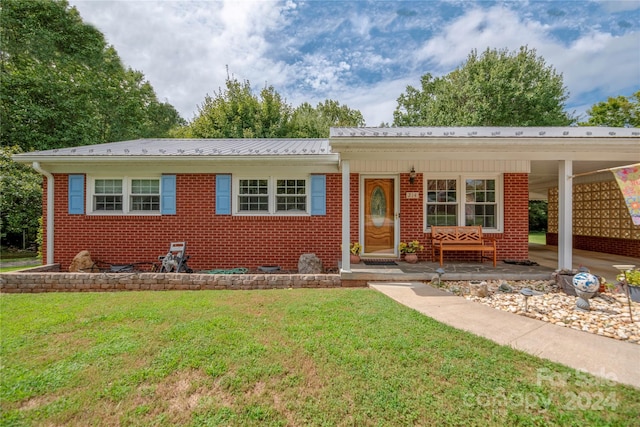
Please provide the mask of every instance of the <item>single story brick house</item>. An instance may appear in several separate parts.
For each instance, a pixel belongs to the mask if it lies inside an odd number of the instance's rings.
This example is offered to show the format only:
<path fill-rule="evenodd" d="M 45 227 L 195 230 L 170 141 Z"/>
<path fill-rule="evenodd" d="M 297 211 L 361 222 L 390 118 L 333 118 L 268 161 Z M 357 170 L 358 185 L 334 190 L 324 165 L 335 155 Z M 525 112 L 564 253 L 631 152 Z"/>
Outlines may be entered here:
<path fill-rule="evenodd" d="M 192 269 L 207 269 L 277 265 L 284 269 L 295 269 L 301 253 L 315 253 L 327 267 L 350 271 L 349 242 L 361 242 L 364 256 L 398 258 L 398 242 L 416 239 L 428 245 L 431 225 L 482 225 L 484 234 L 496 239 L 498 259 L 528 260 L 528 200 L 548 197 L 550 189 L 557 189 L 559 268 L 571 267 L 572 231 L 572 175 L 640 162 L 640 133 L 639 129 L 570 127 L 528 128 L 332 128 L 328 139 L 145 139 L 26 153 L 13 156 L 16 161 L 29 164 L 44 175 L 45 263 L 59 263 L 64 270 L 79 251 L 89 249 L 94 259 L 113 264 L 153 261 L 166 252 L 170 242 L 186 241 Z M 640 245 L 640 227 L 635 227 L 629 240 Z M 426 249 L 419 258 L 430 261 L 431 253 Z M 446 254 L 452 258 L 471 254 Z"/>

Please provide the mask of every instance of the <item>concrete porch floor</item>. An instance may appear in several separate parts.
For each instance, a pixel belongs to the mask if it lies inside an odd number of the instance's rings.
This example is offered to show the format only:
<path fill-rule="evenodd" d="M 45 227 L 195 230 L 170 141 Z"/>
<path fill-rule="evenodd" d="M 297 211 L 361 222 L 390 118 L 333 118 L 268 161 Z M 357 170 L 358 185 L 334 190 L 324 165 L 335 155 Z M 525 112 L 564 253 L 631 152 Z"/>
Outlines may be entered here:
<path fill-rule="evenodd" d="M 465 263 L 445 261 L 443 267 L 445 272 L 440 280 L 547 280 L 551 278 L 553 272 L 557 269 L 558 261 L 557 247 L 534 244 L 529 244 L 529 260 L 540 264 L 536 266 L 509 264 L 499 260 L 495 269 L 490 261 Z M 366 265 L 362 262 L 351 266 L 351 272 L 341 272 L 342 280 L 363 281 L 430 281 L 438 276 L 437 269 L 441 267 L 438 262 L 422 262 L 411 264 L 401 261 L 396 261 L 397 265 L 386 266 L 380 265 Z M 612 266 L 618 264 L 630 264 L 640 267 L 640 259 L 609 254 L 573 249 L 573 269 L 583 266 L 587 267 L 593 274 L 604 277 L 610 282 L 615 281 L 615 277 L 619 272 Z"/>

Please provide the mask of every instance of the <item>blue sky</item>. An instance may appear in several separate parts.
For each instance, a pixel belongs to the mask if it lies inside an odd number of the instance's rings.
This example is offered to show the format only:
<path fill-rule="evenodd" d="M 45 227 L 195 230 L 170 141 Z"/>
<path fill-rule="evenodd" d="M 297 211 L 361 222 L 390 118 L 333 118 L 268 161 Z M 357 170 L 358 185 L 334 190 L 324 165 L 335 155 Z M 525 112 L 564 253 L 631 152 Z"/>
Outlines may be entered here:
<path fill-rule="evenodd" d="M 620 95 L 627 96 L 640 89 L 640 0 L 605 1 L 402 1 L 287 1 L 85 0 L 69 0 L 79 11 L 85 21 L 96 26 L 116 49 L 126 65 L 144 73 L 161 100 L 171 102 L 187 121 L 194 117 L 207 94 L 212 95 L 224 86 L 227 70 L 240 80 L 248 79 L 256 93 L 266 84 L 271 85 L 294 107 L 303 102 L 317 103 L 330 98 L 362 112 L 368 126 L 376 126 L 383 122 L 391 123 L 398 96 L 410 85 L 419 87 L 420 77 L 427 73 L 437 76 L 445 75 L 462 64 L 473 49 L 483 51 L 487 48 L 516 50 L 525 44 L 533 49 L 562 75 L 570 96 L 566 110 L 583 115 L 592 104 Z"/>

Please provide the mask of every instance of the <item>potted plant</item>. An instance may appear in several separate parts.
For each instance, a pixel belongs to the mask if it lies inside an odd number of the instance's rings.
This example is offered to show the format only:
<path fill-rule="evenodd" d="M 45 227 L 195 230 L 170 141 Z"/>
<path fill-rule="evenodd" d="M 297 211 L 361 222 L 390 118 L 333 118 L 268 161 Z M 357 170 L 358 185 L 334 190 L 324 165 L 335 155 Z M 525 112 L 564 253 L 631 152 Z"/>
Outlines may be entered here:
<path fill-rule="evenodd" d="M 351 264 L 356 264 L 360 263 L 361 260 L 359 255 L 362 249 L 362 248 L 359 242 L 354 242 L 350 244 L 350 260 Z"/>
<path fill-rule="evenodd" d="M 404 255 L 405 261 L 409 263 L 415 263 L 418 261 L 418 257 L 417 252 L 424 250 L 424 246 L 420 244 L 418 240 L 414 240 L 407 243 L 405 242 L 400 242 L 399 249 L 400 253 Z"/>

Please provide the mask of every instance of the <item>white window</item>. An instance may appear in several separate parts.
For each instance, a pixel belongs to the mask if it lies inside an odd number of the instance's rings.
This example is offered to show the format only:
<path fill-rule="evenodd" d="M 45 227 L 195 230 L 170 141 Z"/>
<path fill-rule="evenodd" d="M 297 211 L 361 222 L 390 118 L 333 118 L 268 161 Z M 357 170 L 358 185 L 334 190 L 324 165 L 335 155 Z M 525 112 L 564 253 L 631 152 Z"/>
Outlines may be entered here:
<path fill-rule="evenodd" d="M 160 178 L 92 178 L 89 189 L 91 196 L 87 198 L 88 202 L 87 211 L 96 214 L 156 214 L 160 213 Z"/>
<path fill-rule="evenodd" d="M 123 183 L 121 179 L 96 179 L 94 188 L 93 205 L 93 211 L 98 211 L 102 212 L 107 211 L 116 211 L 121 212 L 123 209 Z"/>
<path fill-rule="evenodd" d="M 425 176 L 425 216 L 424 220 L 426 232 L 433 225 L 437 226 L 456 225 L 480 225 L 484 229 L 498 231 L 502 230 L 502 183 L 501 178 L 496 176 L 486 177 L 457 176 L 437 177 L 430 178 Z"/>
<path fill-rule="evenodd" d="M 160 179 L 131 179 L 131 186 L 130 205 L 131 211 L 154 212 L 160 212 Z"/>
<path fill-rule="evenodd" d="M 235 192 L 236 196 L 234 200 L 234 213 L 239 214 L 286 215 L 305 215 L 309 212 L 308 201 L 308 190 L 309 186 L 307 178 L 300 178 L 259 177 L 261 178 L 239 178 L 234 181 Z"/>

